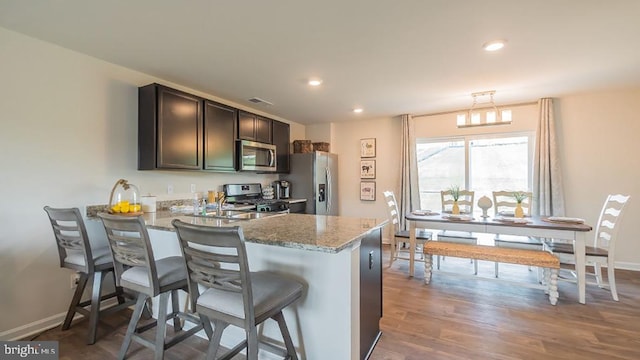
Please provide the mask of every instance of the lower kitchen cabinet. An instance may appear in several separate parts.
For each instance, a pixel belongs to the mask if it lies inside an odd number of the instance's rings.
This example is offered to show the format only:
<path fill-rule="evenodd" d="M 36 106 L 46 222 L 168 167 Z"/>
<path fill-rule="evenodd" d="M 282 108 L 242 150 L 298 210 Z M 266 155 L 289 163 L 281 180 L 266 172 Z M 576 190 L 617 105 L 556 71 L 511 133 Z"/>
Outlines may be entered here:
<path fill-rule="evenodd" d="M 235 147 L 236 131 L 238 110 L 234 108 L 211 101 L 205 99 L 204 106 L 204 169 L 218 171 L 236 171 L 236 152 Z"/>
<path fill-rule="evenodd" d="M 361 240 L 360 251 L 360 359 L 366 359 L 372 350 L 377 341 L 381 333 L 379 323 L 382 316 L 382 251 L 381 247 L 382 241 L 382 228 L 376 228 L 371 231 Z"/>

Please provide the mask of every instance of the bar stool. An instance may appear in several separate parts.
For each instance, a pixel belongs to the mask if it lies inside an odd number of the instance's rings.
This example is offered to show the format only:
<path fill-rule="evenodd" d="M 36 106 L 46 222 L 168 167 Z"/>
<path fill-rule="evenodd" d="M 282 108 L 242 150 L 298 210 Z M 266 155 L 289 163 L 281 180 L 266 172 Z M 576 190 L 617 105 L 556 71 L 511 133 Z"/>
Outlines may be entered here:
<path fill-rule="evenodd" d="M 210 322 L 201 315 L 197 317 L 192 314 L 179 311 L 178 290 L 187 291 L 187 273 L 184 260 L 181 256 L 173 256 L 156 260 L 153 254 L 148 233 L 142 216 L 131 217 L 99 213 L 105 228 L 113 257 L 117 284 L 138 294 L 134 311 L 127 329 L 126 335 L 117 359 L 124 359 L 132 340 L 137 342 L 155 351 L 155 360 L 163 359 L 164 351 L 169 348 L 204 328 L 207 335 L 211 339 L 212 330 Z M 139 321 L 147 300 L 159 295 L 158 319 L 154 323 L 138 327 Z M 179 333 L 166 342 L 166 321 L 173 319 L 174 332 Z M 155 343 L 138 335 L 156 326 Z M 193 328 L 183 332 L 181 319 L 196 324 Z M 169 297 L 171 297 L 172 312 L 167 314 Z"/>
<path fill-rule="evenodd" d="M 60 263 L 60 267 L 71 269 L 79 273 L 80 277 L 66 315 L 60 330 L 68 330 L 76 313 L 79 313 L 89 318 L 89 331 L 87 341 L 88 345 L 95 344 L 98 322 L 101 316 L 111 312 L 119 311 L 133 304 L 133 300 L 125 301 L 125 297 L 121 287 L 116 287 L 115 292 L 101 296 L 104 277 L 110 272 L 115 276 L 113 263 L 108 246 L 92 248 L 82 216 L 77 208 L 52 208 L 46 205 L 44 209 L 49 218 L 56 241 Z M 80 301 L 90 278 L 93 280 L 91 300 Z M 101 301 L 113 298 L 118 297 L 118 305 L 100 310 Z M 89 310 L 85 309 L 89 305 Z"/>
<path fill-rule="evenodd" d="M 250 273 L 242 228 L 238 227 L 214 227 L 191 225 L 177 219 L 171 222 L 176 229 L 188 271 L 189 281 L 189 289 L 192 306 L 198 312 L 214 322 L 214 332 L 207 354 L 207 359 L 214 359 L 220 345 L 221 337 L 225 328 L 230 325 L 243 328 L 247 338 L 223 355 L 222 359 L 229 359 L 246 347 L 248 360 L 258 359 L 258 342 L 272 349 L 283 350 L 258 338 L 257 326 L 270 318 L 277 322 L 285 344 L 287 359 L 297 359 L 297 354 L 288 330 L 282 310 L 300 298 L 304 286 L 297 281 L 263 271 Z M 199 291 L 199 286 L 203 287 L 203 292 Z"/>

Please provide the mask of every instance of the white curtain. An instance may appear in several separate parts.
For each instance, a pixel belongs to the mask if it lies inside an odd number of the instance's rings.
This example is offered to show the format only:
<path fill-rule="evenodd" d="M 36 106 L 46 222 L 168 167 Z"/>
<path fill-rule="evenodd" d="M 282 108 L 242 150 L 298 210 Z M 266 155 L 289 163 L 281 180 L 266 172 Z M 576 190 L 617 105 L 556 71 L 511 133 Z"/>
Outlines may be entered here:
<path fill-rule="evenodd" d="M 400 223 L 400 229 L 407 229 L 406 222 L 403 215 L 408 212 L 420 208 L 420 199 L 418 191 L 418 180 L 415 141 L 414 137 L 413 120 L 410 115 L 405 114 L 401 116 L 402 124 L 401 155 L 401 186 L 399 199 Z"/>
<path fill-rule="evenodd" d="M 532 207 L 533 215 L 550 216 L 563 216 L 565 211 L 562 178 L 558 150 L 556 143 L 556 133 L 554 116 L 553 111 L 553 102 L 551 98 L 544 98 L 539 100 L 539 115 L 534 158 L 534 179 L 533 187 L 534 199 Z"/>

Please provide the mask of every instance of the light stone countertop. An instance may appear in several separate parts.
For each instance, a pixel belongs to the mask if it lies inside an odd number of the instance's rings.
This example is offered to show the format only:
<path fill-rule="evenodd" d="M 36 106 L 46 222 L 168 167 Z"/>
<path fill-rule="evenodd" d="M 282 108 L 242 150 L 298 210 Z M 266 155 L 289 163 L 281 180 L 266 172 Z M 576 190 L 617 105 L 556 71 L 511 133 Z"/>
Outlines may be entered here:
<path fill-rule="evenodd" d="M 336 253 L 350 246 L 371 231 L 387 224 L 388 220 L 369 218 L 356 218 L 337 216 L 311 215 L 303 214 L 281 214 L 250 220 L 233 220 L 175 214 L 164 211 L 156 213 L 148 213 L 142 215 L 149 229 L 168 231 L 176 231 L 171 222 L 176 219 L 192 224 L 208 226 L 238 226 L 242 227 L 245 239 L 248 242 L 314 251 Z"/>

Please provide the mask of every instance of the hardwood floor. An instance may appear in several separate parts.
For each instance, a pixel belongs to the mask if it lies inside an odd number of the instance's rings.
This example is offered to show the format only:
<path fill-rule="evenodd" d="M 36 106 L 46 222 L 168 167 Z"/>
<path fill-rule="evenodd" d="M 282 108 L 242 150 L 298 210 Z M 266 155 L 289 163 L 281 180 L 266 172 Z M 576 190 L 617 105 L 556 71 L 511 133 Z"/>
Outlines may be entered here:
<path fill-rule="evenodd" d="M 587 286 L 587 305 L 578 304 L 575 284 L 563 282 L 559 286 L 560 298 L 557 306 L 552 306 L 543 291 L 513 286 L 507 283 L 449 276 L 435 270 L 430 286 L 423 283 L 422 264 L 418 264 L 416 278 L 407 277 L 408 262 L 399 260 L 383 272 L 383 318 L 381 322 L 382 336 L 371 356 L 371 360 L 428 359 L 640 359 L 640 272 L 616 271 L 620 302 L 613 301 L 609 292 L 592 285 Z M 111 316 L 100 327 L 96 345 L 86 345 L 86 319 L 74 324 L 70 330 L 62 332 L 59 327 L 40 334 L 38 340 L 58 340 L 62 359 L 114 359 L 119 349 L 129 317 L 129 311 L 124 311 Z M 208 344 L 204 339 L 192 337 L 165 352 L 165 359 L 203 359 Z M 536 273 L 523 266 L 500 264 L 500 278 L 524 281 L 536 281 Z M 468 259 L 445 258 L 440 270 L 472 274 L 473 268 Z M 127 359 L 152 359 L 151 351 L 134 343 Z M 493 277 L 493 262 L 480 262 L 479 276 Z M 387 262 L 389 253 L 385 251 Z"/>

